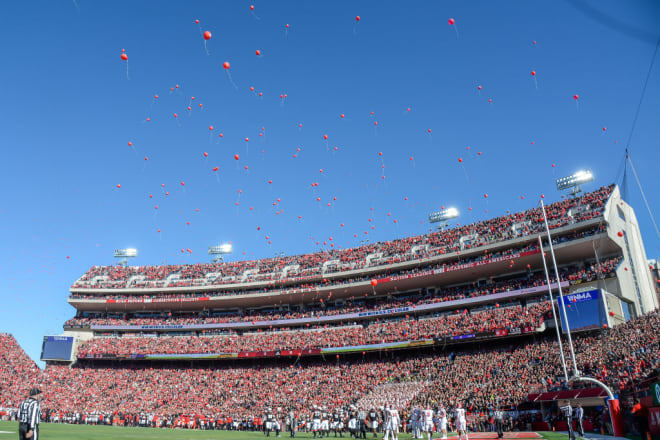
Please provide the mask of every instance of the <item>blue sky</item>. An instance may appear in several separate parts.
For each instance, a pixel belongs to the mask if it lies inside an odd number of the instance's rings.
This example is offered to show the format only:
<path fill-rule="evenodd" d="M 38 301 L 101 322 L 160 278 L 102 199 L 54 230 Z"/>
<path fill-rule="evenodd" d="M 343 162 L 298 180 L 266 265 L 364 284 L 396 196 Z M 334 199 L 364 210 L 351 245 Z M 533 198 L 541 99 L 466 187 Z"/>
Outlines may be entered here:
<path fill-rule="evenodd" d="M 443 206 L 457 206 L 465 223 L 535 206 L 541 193 L 551 202 L 559 198 L 553 179 L 590 167 L 597 177 L 587 190 L 615 181 L 653 51 L 660 17 L 660 5 L 650 0 L 620 1 L 265 2 L 58 1 L 7 2 L 0 18 L 0 39 L 3 51 L 0 145 L 4 188 L 0 210 L 0 287 L 3 299 L 0 331 L 13 333 L 32 358 L 38 359 L 43 335 L 61 333 L 61 324 L 75 312 L 66 302 L 69 286 L 91 266 L 112 264 L 112 249 L 132 246 L 140 249 L 136 265 L 208 261 L 206 246 L 232 240 L 235 259 L 313 252 L 329 243 L 343 247 L 359 245 L 360 240 L 385 240 L 428 231 L 427 213 Z M 653 210 L 660 202 L 656 187 L 659 150 L 660 80 L 656 62 L 631 143 L 632 158 Z M 660 256 L 660 243 L 636 186 L 629 187 L 630 201 L 637 211 L 649 258 Z M 200 31 L 212 31 L 206 52 Z M 221 64 L 228 60 L 235 89 Z M 120 55 L 123 48 L 128 56 L 128 75 Z"/>

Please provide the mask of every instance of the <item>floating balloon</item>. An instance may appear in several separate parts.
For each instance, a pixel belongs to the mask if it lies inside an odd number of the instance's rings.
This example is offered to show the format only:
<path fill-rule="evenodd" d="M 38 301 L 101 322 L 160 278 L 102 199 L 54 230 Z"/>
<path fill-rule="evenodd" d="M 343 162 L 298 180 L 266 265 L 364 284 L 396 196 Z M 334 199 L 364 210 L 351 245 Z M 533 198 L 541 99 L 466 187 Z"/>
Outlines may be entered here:
<path fill-rule="evenodd" d="M 210 40 L 212 36 L 211 32 L 209 31 L 205 31 L 203 34 L 204 41 L 205 40 Z"/>
<path fill-rule="evenodd" d="M 459 34 L 457 28 L 457 26 L 455 26 L 455 19 L 453 18 L 449 18 L 448 20 L 448 24 L 453 27 L 456 33 L 457 40 L 459 38 Z"/>
<path fill-rule="evenodd" d="M 256 20 L 260 20 L 260 17 L 257 16 L 254 11 L 255 10 L 255 6 L 254 5 L 250 5 L 250 12 L 252 15 Z"/>
<path fill-rule="evenodd" d="M 122 52 L 120 56 L 121 60 L 125 61 L 126 63 L 126 78 L 129 79 L 128 62 L 128 55 L 126 54 L 124 49 L 122 49 Z"/>
<path fill-rule="evenodd" d="M 376 285 L 377 287 L 378 281 L 376 279 L 372 279 L 370 282 L 371 286 L 375 287 Z"/>
<path fill-rule="evenodd" d="M 256 56 L 261 56 L 261 52 L 260 50 L 256 50 L 256 52 L 255 50 Z"/>
<path fill-rule="evenodd" d="M 236 154 L 234 155 L 234 159 L 238 161 L 239 160 L 239 156 L 240 155 Z"/>
<path fill-rule="evenodd" d="M 230 64 L 228 61 L 224 61 L 226 62 L 223 62 L 222 66 L 226 73 L 231 83 L 234 87 L 236 89 L 238 89 L 237 85 L 234 82 L 232 78 L 229 70 L 231 65 Z"/>

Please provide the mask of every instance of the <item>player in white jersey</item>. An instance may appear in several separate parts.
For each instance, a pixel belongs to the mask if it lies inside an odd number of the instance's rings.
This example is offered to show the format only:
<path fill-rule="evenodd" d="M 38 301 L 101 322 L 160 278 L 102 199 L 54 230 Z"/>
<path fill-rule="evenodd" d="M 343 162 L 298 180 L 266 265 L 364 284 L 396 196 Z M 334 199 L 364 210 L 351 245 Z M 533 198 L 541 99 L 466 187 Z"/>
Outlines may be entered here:
<path fill-rule="evenodd" d="M 437 413 L 438 419 L 438 427 L 442 434 L 441 440 L 446 440 L 447 438 L 447 413 L 443 405 L 441 405 L 440 408 Z"/>
<path fill-rule="evenodd" d="M 420 419 L 421 417 L 419 408 L 415 407 L 412 412 L 411 419 L 411 423 L 412 439 L 421 439 L 421 424 Z"/>
<path fill-rule="evenodd" d="M 422 427 L 423 432 L 427 432 L 427 440 L 431 440 L 433 431 L 434 425 L 433 419 L 434 411 L 427 406 L 427 409 L 422 410 L 420 423 Z"/>
<path fill-rule="evenodd" d="M 388 404 L 385 408 L 385 431 L 384 440 L 388 440 L 390 432 L 393 440 L 398 440 L 398 430 L 400 422 L 399 413 L 395 408 L 390 408 Z"/>
<path fill-rule="evenodd" d="M 458 403 L 455 412 L 455 420 L 456 430 L 458 434 L 458 440 L 461 440 L 463 434 L 466 440 L 468 440 L 467 430 L 466 425 L 466 415 L 464 407 L 463 409 L 461 403 Z"/>

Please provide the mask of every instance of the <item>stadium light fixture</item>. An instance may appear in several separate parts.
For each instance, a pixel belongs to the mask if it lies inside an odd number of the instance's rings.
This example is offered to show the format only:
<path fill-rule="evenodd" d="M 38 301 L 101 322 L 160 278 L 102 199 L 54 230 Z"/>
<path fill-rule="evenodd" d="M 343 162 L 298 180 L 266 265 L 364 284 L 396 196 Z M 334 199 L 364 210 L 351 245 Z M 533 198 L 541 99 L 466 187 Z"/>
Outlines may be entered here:
<path fill-rule="evenodd" d="M 430 223 L 439 223 L 438 229 L 444 229 L 448 225 L 448 221 L 459 217 L 459 212 L 455 207 L 451 207 L 443 210 L 430 213 L 428 217 Z"/>
<path fill-rule="evenodd" d="M 580 170 L 572 175 L 560 178 L 556 180 L 557 189 L 560 191 L 568 189 L 571 189 L 570 195 L 575 196 L 581 192 L 582 192 L 581 186 L 582 184 L 590 182 L 594 180 L 594 174 L 589 170 Z"/>
<path fill-rule="evenodd" d="M 133 248 L 127 248 L 125 249 L 115 249 L 113 253 L 113 257 L 119 259 L 118 265 L 123 266 L 128 266 L 128 258 L 133 258 L 137 257 L 138 253 L 137 249 Z"/>
<path fill-rule="evenodd" d="M 214 263 L 223 262 L 224 260 L 222 255 L 231 254 L 233 249 L 231 244 L 226 243 L 226 244 L 217 245 L 213 246 L 209 246 L 208 250 L 208 254 L 215 256 L 213 260 Z"/>

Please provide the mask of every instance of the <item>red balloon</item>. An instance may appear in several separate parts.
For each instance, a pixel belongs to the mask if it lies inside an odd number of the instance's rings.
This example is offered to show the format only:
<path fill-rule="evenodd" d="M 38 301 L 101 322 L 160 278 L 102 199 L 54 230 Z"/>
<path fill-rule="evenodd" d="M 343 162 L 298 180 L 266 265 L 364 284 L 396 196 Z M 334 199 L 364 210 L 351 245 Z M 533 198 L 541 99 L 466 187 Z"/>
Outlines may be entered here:
<path fill-rule="evenodd" d="M 128 146 L 132 146 L 132 142 L 129 141 L 128 144 Z"/>
<path fill-rule="evenodd" d="M 455 20 L 452 18 L 448 19 L 448 21 L 449 25 L 453 25 L 455 24 Z"/>
<path fill-rule="evenodd" d="M 323 139 L 326 140 L 328 139 L 328 135 L 327 134 L 323 136 Z"/>
<path fill-rule="evenodd" d="M 480 84 L 478 87 L 478 90 L 482 90 L 482 86 Z"/>
<path fill-rule="evenodd" d="M 254 8 L 254 5 L 250 5 L 250 10 L 254 10 L 255 6 Z"/>
<path fill-rule="evenodd" d="M 120 56 L 122 60 L 127 61 L 128 59 L 128 57 L 126 53 L 122 53 Z"/>
<path fill-rule="evenodd" d="M 356 16 L 355 19 L 356 21 L 360 21 L 361 17 L 360 19 L 360 16 Z"/>
<path fill-rule="evenodd" d="M 222 66 L 223 66 L 224 69 L 229 69 L 230 67 L 230 63 L 226 61 L 225 61 Z"/>
<path fill-rule="evenodd" d="M 484 194 L 484 198 L 488 198 L 488 194 Z"/>
<path fill-rule="evenodd" d="M 532 76 L 535 76 L 536 75 L 536 71 L 532 70 L 531 73 Z"/>
<path fill-rule="evenodd" d="M 576 93 L 573 97 L 574 100 L 578 100 L 579 99 L 579 95 L 577 94 Z"/>
<path fill-rule="evenodd" d="M 212 132 L 214 128 L 211 124 L 209 127 L 210 132 L 211 130 Z"/>
<path fill-rule="evenodd" d="M 622 231 L 620 231 L 616 234 L 620 237 L 624 237 L 622 236 L 624 235 Z"/>
<path fill-rule="evenodd" d="M 203 34 L 203 38 L 206 40 L 210 40 L 212 36 L 211 32 L 209 31 L 205 31 Z"/>
<path fill-rule="evenodd" d="M 121 188 L 121 185 L 119 184 L 116 185 L 117 188 Z"/>
<path fill-rule="evenodd" d="M 343 113 L 339 116 L 342 118 L 344 118 L 345 115 Z"/>
<path fill-rule="evenodd" d="M 463 161 L 462 157 L 461 159 L 460 157 L 458 160 L 459 163 L 462 163 Z"/>
<path fill-rule="evenodd" d="M 256 50 L 256 52 L 255 52 L 257 56 L 260 56 L 261 54 L 260 50 Z"/>
<path fill-rule="evenodd" d="M 372 279 L 371 282 L 370 282 L 373 287 L 375 287 L 378 283 L 379 282 L 375 279 Z"/>
<path fill-rule="evenodd" d="M 206 152 L 203 153 L 204 157 L 208 157 L 208 153 Z"/>
<path fill-rule="evenodd" d="M 610 311 L 609 314 L 610 316 L 614 316 L 616 314 L 612 311 Z"/>
<path fill-rule="evenodd" d="M 214 167 L 213 170 L 215 172 L 217 172 L 219 169 L 219 167 Z"/>
<path fill-rule="evenodd" d="M 199 20 L 197 18 L 195 21 L 196 24 L 199 24 Z"/>
<path fill-rule="evenodd" d="M 239 160 L 239 155 L 237 154 L 235 154 L 234 157 L 235 160 Z"/>

